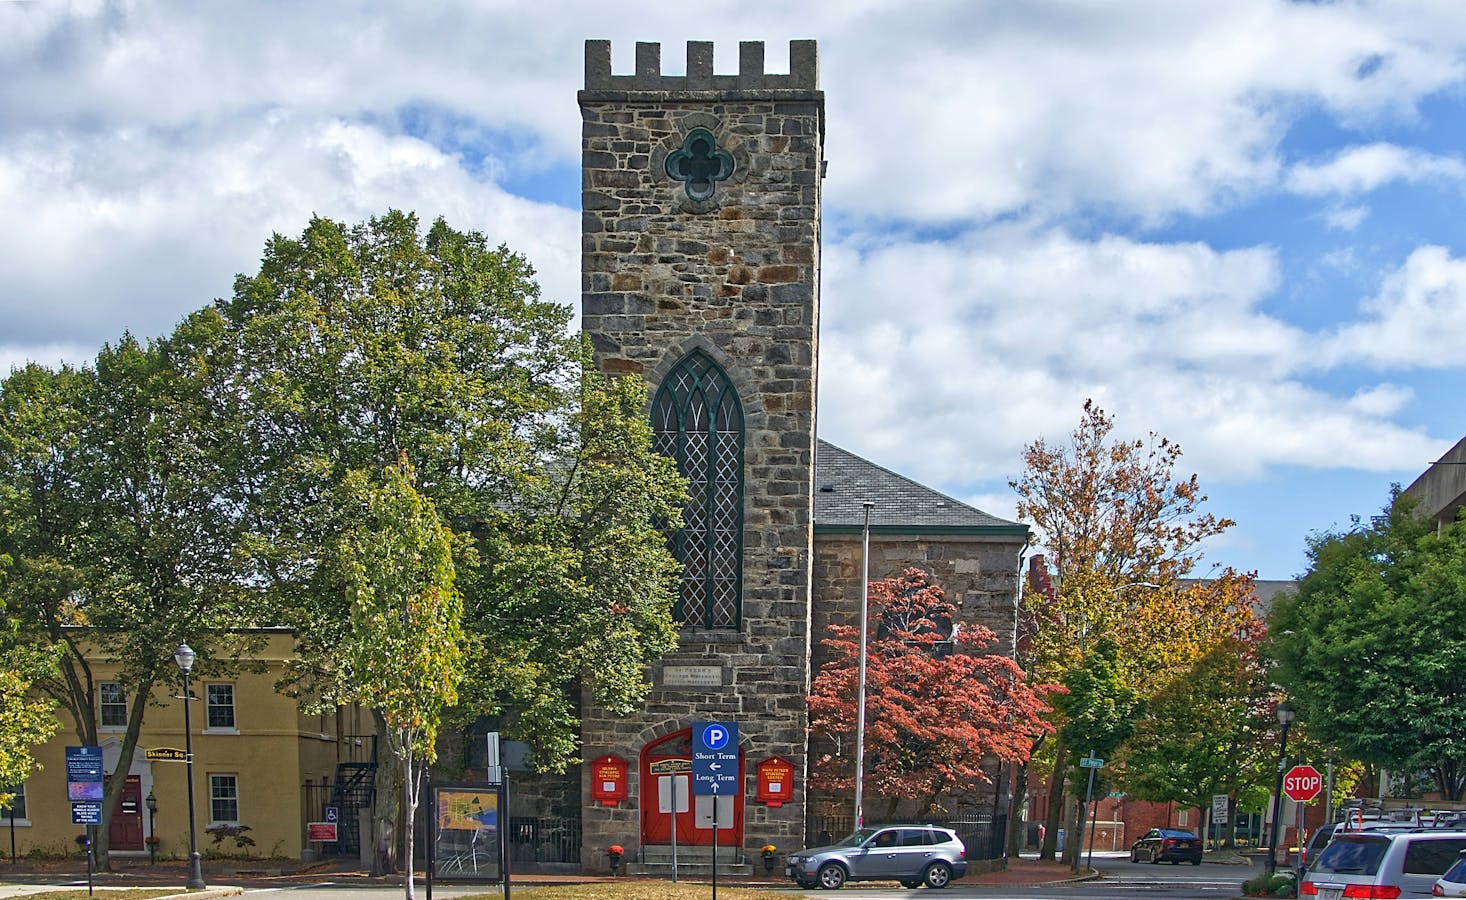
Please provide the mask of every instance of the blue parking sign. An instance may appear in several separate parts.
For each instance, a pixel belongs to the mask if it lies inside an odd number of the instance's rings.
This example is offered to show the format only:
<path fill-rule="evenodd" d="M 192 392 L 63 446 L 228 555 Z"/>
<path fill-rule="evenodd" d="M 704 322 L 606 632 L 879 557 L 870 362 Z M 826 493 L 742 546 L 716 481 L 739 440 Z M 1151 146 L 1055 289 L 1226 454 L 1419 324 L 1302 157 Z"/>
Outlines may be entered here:
<path fill-rule="evenodd" d="M 692 794 L 697 795 L 734 795 L 739 789 L 738 725 L 733 722 L 696 722 L 693 729 L 692 766 Z"/>

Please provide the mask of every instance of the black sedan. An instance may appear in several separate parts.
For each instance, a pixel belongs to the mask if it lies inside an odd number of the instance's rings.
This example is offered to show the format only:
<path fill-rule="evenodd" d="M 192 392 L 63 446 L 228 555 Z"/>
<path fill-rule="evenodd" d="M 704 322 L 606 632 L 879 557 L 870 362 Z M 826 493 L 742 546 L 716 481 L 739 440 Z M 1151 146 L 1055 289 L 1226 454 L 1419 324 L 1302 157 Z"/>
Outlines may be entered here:
<path fill-rule="evenodd" d="M 1153 864 L 1167 861 L 1174 865 L 1185 861 L 1197 866 L 1202 862 L 1203 844 L 1200 838 L 1188 831 L 1173 829 L 1158 828 L 1152 829 L 1133 845 L 1130 851 L 1130 861 L 1139 862 L 1144 859 Z"/>

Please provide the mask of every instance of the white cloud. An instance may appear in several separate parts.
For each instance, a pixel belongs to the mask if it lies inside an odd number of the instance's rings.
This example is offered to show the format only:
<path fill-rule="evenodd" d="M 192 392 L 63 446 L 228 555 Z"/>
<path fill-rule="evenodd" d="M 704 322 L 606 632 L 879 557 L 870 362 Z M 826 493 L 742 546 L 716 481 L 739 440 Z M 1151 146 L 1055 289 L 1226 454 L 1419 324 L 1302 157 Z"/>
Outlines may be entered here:
<path fill-rule="evenodd" d="M 1445 246 L 1425 246 L 1414 251 L 1400 268 L 1384 279 L 1380 292 L 1362 304 L 1362 319 L 1339 328 L 1323 348 L 1322 358 L 1332 365 L 1359 363 L 1380 367 L 1420 368 L 1457 367 L 1462 365 L 1461 338 L 1466 332 L 1466 259 L 1453 256 Z"/>
<path fill-rule="evenodd" d="M 313 213 L 355 223 L 393 207 L 416 211 L 425 223 L 442 214 L 456 227 L 482 229 L 493 243 L 503 241 L 535 262 L 546 297 L 573 304 L 578 293 L 578 222 L 573 211 L 523 200 L 470 176 L 455 159 L 416 139 L 384 133 L 370 126 L 274 113 L 251 120 L 178 134 L 152 129 L 119 129 L 89 134 L 32 134 L 0 144 L 0 208 L 28 211 L 28 215 L 0 217 L 0 238 L 10 251 L 0 260 L 0 314 L 9 325 L 0 341 L 12 355 L 27 346 L 83 342 L 96 346 L 128 329 L 142 336 L 161 335 L 189 311 L 231 292 L 233 273 L 253 271 L 270 233 L 298 234 Z"/>
<path fill-rule="evenodd" d="M 1304 380 L 1316 370 L 1310 350 L 1320 338 L 1258 311 L 1278 281 L 1276 262 L 1266 249 L 1219 252 L 1194 244 L 1150 244 L 1112 236 L 1086 242 L 1060 231 L 980 230 L 948 244 L 888 242 L 861 253 L 851 246 L 827 247 L 820 429 L 828 439 L 933 484 L 975 485 L 1017 474 L 1021 446 L 1039 436 L 1061 441 L 1077 421 L 1082 401 L 1093 397 L 1136 436 L 1152 431 L 1182 443 L 1187 465 L 1215 477 L 1254 478 L 1273 465 L 1397 467 L 1440 450 L 1440 442 L 1391 421 L 1408 396 L 1402 388 L 1380 385 L 1340 398 Z"/>
<path fill-rule="evenodd" d="M 1346 148 L 1326 163 L 1294 165 L 1285 179 L 1290 190 L 1307 195 L 1355 195 L 1369 192 L 1396 180 L 1412 182 L 1442 180 L 1459 183 L 1466 178 L 1466 164 L 1454 157 L 1444 157 L 1388 143 L 1376 143 L 1371 145 Z"/>
<path fill-rule="evenodd" d="M 1322 214 L 1323 221 L 1332 229 L 1340 231 L 1352 231 L 1358 228 L 1369 215 L 1369 207 L 1356 205 L 1344 207 L 1333 206 L 1325 210 Z"/>

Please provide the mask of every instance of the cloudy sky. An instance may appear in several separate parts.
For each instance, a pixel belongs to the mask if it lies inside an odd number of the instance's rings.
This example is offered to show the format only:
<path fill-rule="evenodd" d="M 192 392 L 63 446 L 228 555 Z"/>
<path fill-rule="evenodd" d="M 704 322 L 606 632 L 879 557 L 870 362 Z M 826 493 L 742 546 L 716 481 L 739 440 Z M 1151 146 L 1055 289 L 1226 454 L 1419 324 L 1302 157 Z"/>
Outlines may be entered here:
<path fill-rule="evenodd" d="M 1466 432 L 1460 402 L 1466 382 L 1466 5 L 1456 0 L 1285 2 L 1278 0 L 949 0 L 838 0 L 645 3 L 504 0 L 476 2 L 0 2 L 0 363 L 86 361 L 123 331 L 160 336 L 188 311 L 229 293 L 234 273 L 254 270 L 270 233 L 299 233 L 312 213 L 354 222 L 396 206 L 487 233 L 533 260 L 548 298 L 578 303 L 579 110 L 585 38 L 611 39 L 615 73 L 632 72 L 635 40 L 662 41 L 664 70 L 683 72 L 685 40 L 715 40 L 717 73 L 736 73 L 738 40 L 766 40 L 768 69 L 786 72 L 789 39 L 817 38 L 828 115 L 820 427 L 822 437 L 999 515 L 1011 517 L 1022 445 L 1038 437 L 1063 441 L 1091 396 L 1116 417 L 1120 434 L 1173 438 L 1212 499 L 1207 508 L 1240 524 L 1208 547 L 1207 561 L 1284 579 L 1304 571 L 1306 536 L 1378 511 L 1392 482 L 1407 484 Z"/>

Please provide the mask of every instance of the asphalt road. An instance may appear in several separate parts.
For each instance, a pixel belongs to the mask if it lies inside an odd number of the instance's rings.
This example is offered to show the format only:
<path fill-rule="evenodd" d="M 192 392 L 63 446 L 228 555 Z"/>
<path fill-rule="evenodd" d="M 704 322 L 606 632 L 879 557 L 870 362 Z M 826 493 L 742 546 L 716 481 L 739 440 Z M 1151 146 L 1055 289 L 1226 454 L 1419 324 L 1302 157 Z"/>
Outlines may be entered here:
<path fill-rule="evenodd" d="M 927 889 L 908 890 L 887 882 L 871 886 L 851 884 L 836 892 L 789 888 L 790 897 L 802 896 L 824 900 L 893 900 L 897 898 L 919 898 L 923 900 L 1126 900 L 1229 900 L 1240 895 L 1240 884 L 1261 870 L 1245 866 L 1204 863 L 1200 866 L 1135 864 L 1122 857 L 1098 857 L 1093 861 L 1103 877 L 1091 881 L 1041 887 L 1001 887 L 986 885 L 965 885 L 960 880 L 940 892 Z M 402 895 L 402 887 L 362 887 L 325 882 L 247 890 L 247 898 L 270 900 L 269 894 L 283 895 L 277 900 L 398 900 Z M 470 894 L 497 892 L 497 887 L 435 886 L 433 900 L 450 900 Z M 511 896 L 531 900 L 535 891 L 531 885 L 512 885 Z M 606 897 L 615 898 L 615 885 L 607 885 Z M 421 885 L 416 892 L 418 900 L 426 900 Z"/>

